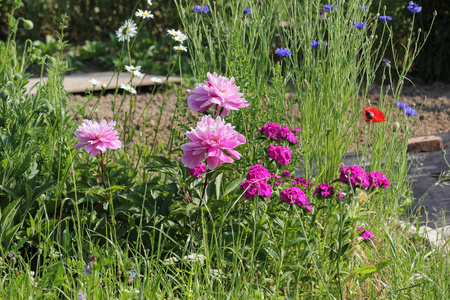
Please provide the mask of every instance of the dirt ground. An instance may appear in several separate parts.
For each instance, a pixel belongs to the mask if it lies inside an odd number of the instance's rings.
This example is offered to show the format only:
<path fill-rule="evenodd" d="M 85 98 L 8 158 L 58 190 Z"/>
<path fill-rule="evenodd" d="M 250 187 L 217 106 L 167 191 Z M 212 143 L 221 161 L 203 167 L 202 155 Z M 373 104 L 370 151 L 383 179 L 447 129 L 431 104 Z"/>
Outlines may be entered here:
<path fill-rule="evenodd" d="M 414 118 L 418 118 L 415 127 L 414 137 L 446 132 L 450 132 L 450 85 L 437 82 L 430 84 L 421 83 L 420 80 L 415 80 L 414 86 L 410 83 L 405 84 L 400 100 L 418 108 L 423 104 L 420 112 Z M 134 106 L 131 119 L 137 130 L 145 126 L 144 130 L 145 134 L 149 134 L 153 132 L 158 120 L 160 106 L 163 104 L 164 95 L 163 91 L 157 91 L 153 98 L 150 90 L 147 88 L 138 89 L 138 94 L 134 96 Z M 160 131 L 158 135 L 163 141 L 168 137 L 177 99 L 177 94 L 171 90 L 167 95 L 164 104 L 163 112 L 161 120 Z M 111 109 L 111 102 L 114 101 L 114 94 L 110 93 L 106 93 L 100 100 L 92 118 L 99 121 L 100 119 L 113 120 L 113 113 Z M 121 119 L 125 119 L 125 113 L 128 113 L 130 109 L 130 100 L 128 96 L 123 102 L 120 112 Z M 369 100 L 376 102 L 379 97 L 380 87 L 375 85 L 369 91 Z M 81 104 L 87 102 L 83 95 L 72 95 L 70 98 L 72 104 L 78 103 Z M 143 119 L 139 116 L 147 109 L 147 117 L 151 120 L 148 124 L 144 124 Z M 94 106 L 97 97 L 94 97 L 87 106 L 86 111 L 90 112 Z M 120 103 L 121 98 L 118 94 L 116 103 Z M 186 91 L 183 98 L 187 99 Z M 79 116 L 80 121 L 85 116 Z"/>

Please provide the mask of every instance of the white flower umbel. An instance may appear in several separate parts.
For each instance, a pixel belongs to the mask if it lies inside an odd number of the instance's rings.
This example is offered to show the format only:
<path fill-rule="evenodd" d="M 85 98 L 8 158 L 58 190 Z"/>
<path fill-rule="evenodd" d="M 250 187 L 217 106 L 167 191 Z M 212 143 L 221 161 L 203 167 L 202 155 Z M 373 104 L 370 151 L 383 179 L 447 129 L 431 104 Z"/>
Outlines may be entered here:
<path fill-rule="evenodd" d="M 182 45 L 177 45 L 179 46 L 174 46 L 173 49 L 177 51 L 183 51 L 187 52 L 187 48 L 186 47 Z"/>
<path fill-rule="evenodd" d="M 151 80 L 152 82 L 157 83 L 161 83 L 162 81 L 160 78 L 156 77 L 152 77 Z"/>
<path fill-rule="evenodd" d="M 131 86 L 128 84 L 122 84 L 121 83 L 120 88 L 125 90 L 133 94 L 136 94 L 136 90 Z"/>
<path fill-rule="evenodd" d="M 116 32 L 117 38 L 118 36 L 119 41 L 123 41 L 128 40 L 133 37 L 137 34 L 137 25 L 130 19 L 129 19 L 125 21 L 124 25 L 119 28 Z"/>
<path fill-rule="evenodd" d="M 147 10 L 143 11 L 140 9 L 138 9 L 138 10 L 135 14 L 136 17 L 141 17 L 145 19 L 148 18 L 154 18 L 154 15 L 151 13 L 152 12 Z"/>
<path fill-rule="evenodd" d="M 192 253 L 194 254 L 187 255 L 189 256 L 184 256 L 183 259 L 185 262 L 194 263 L 199 263 L 204 266 L 206 258 L 203 254 Z"/>
<path fill-rule="evenodd" d="M 99 81 L 95 79 L 92 79 L 88 81 L 94 86 L 94 87 L 98 85 L 99 85 L 103 84 Z"/>

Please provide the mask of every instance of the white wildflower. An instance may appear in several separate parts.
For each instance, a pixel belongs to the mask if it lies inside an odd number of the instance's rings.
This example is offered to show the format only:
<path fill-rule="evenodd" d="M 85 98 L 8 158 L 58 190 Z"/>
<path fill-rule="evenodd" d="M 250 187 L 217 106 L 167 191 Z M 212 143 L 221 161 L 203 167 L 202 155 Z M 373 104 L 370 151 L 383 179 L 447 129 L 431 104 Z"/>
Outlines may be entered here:
<path fill-rule="evenodd" d="M 168 34 L 173 37 L 179 36 L 180 35 L 184 35 L 180 30 L 170 29 L 169 31 L 168 29 Z"/>
<path fill-rule="evenodd" d="M 178 42 L 182 43 L 187 40 L 187 36 L 183 34 L 175 36 L 173 36 L 173 39 Z"/>
<path fill-rule="evenodd" d="M 136 90 L 131 86 L 128 84 L 122 84 L 121 83 L 120 88 L 125 90 L 133 94 L 136 94 Z"/>
<path fill-rule="evenodd" d="M 172 257 L 165 259 L 163 262 L 164 264 L 169 265 L 173 265 L 179 262 L 179 261 L 177 257 Z"/>
<path fill-rule="evenodd" d="M 225 278 L 225 276 L 222 270 L 218 269 L 211 269 L 211 275 L 219 278 Z"/>
<path fill-rule="evenodd" d="M 200 263 L 202 265 L 206 264 L 205 263 L 206 257 L 204 255 L 200 254 L 192 253 L 194 254 L 187 255 L 189 256 L 184 256 L 183 259 L 185 262 Z"/>
<path fill-rule="evenodd" d="M 179 46 L 174 46 L 173 49 L 177 51 L 183 51 L 187 52 L 187 48 L 186 47 L 182 45 L 177 45 Z"/>
<path fill-rule="evenodd" d="M 138 10 L 135 14 L 136 17 L 141 17 L 145 19 L 148 18 L 154 18 L 154 15 L 151 13 L 152 12 L 147 10 L 143 11 L 140 9 L 138 9 Z"/>
<path fill-rule="evenodd" d="M 145 75 L 146 74 L 139 72 L 141 71 L 136 70 L 132 72 L 133 75 L 137 77 L 142 79 Z"/>
<path fill-rule="evenodd" d="M 151 5 L 149 6 L 153 5 L 152 0 L 147 0 L 148 5 Z"/>
<path fill-rule="evenodd" d="M 99 81 L 95 79 L 92 79 L 88 81 L 94 86 L 94 87 L 98 85 L 99 85 L 103 84 Z"/>
<path fill-rule="evenodd" d="M 117 38 L 118 36 L 119 41 L 123 41 L 128 40 L 132 37 L 134 37 L 137 33 L 137 25 L 130 19 L 129 19 L 125 21 L 124 25 L 119 28 L 116 32 Z"/>
<path fill-rule="evenodd" d="M 161 83 L 162 81 L 160 78 L 156 77 L 152 77 L 151 80 L 152 82 L 157 83 Z"/>
<path fill-rule="evenodd" d="M 125 69 L 130 73 L 132 73 L 136 71 L 140 71 L 141 70 L 141 66 L 136 66 L 136 67 L 132 65 L 129 66 L 125 65 Z"/>

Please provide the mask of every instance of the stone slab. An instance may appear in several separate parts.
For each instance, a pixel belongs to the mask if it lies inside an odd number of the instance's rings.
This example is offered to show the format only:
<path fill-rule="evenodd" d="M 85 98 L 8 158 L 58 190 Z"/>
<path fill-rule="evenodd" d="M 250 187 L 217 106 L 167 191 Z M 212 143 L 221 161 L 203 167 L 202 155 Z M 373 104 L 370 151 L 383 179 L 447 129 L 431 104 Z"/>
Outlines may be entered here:
<path fill-rule="evenodd" d="M 434 135 L 430 135 L 428 136 L 416 137 L 408 139 L 408 152 L 410 153 L 425 152 L 432 152 L 439 151 L 443 149 L 443 141 L 441 137 L 439 136 Z"/>
<path fill-rule="evenodd" d="M 128 84 L 131 78 L 129 73 L 120 73 L 118 77 L 116 72 L 94 72 L 96 73 L 74 74 L 65 76 L 64 83 L 65 90 L 69 93 L 82 93 L 86 91 L 86 89 L 92 89 L 95 91 L 101 91 L 102 89 L 101 85 L 93 87 L 89 80 L 94 79 L 106 84 L 106 90 L 114 90 L 122 84 Z M 163 84 L 166 80 L 166 77 L 153 75 L 145 75 L 142 79 L 135 77 L 132 82 L 132 86 L 152 86 L 159 83 L 154 82 L 149 78 L 155 77 L 160 78 Z M 35 94 L 37 88 L 31 88 L 37 84 L 44 84 L 49 79 L 45 76 L 42 80 L 39 78 L 31 78 L 26 86 L 28 90 L 31 89 L 30 94 Z M 169 77 L 166 82 L 175 83 L 181 83 L 182 79 L 179 77 Z"/>

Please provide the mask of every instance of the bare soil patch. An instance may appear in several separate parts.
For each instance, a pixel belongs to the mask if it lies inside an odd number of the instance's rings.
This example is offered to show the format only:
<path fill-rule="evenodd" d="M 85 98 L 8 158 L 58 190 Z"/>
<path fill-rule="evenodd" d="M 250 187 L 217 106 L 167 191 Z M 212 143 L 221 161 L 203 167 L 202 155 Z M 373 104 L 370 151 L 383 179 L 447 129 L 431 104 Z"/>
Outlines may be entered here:
<path fill-rule="evenodd" d="M 418 115 L 411 118 L 417 118 L 414 127 L 415 131 L 413 137 L 450 132 L 450 85 L 442 83 L 436 82 L 431 84 L 406 84 L 401 95 L 400 100 L 405 102 L 421 110 Z M 138 94 L 133 96 L 134 103 L 134 107 L 132 111 L 131 120 L 137 130 L 144 127 L 144 121 L 140 116 L 147 108 L 147 117 L 150 121 L 145 125 L 144 132 L 147 135 L 154 131 L 158 122 L 160 107 L 164 105 L 159 128 L 158 139 L 166 140 L 170 132 L 170 127 L 172 123 L 173 114 L 176 106 L 177 96 L 176 92 L 170 91 L 165 98 L 162 91 L 155 93 L 153 97 L 151 93 L 148 89 L 143 88 Z M 106 93 L 99 101 L 98 106 L 91 119 L 102 120 L 100 119 L 112 120 L 113 114 L 110 103 L 114 102 L 114 97 L 117 97 L 116 103 L 120 103 L 121 95 L 114 96 L 112 93 Z M 130 110 L 130 98 L 128 95 L 123 102 L 119 115 L 123 121 Z M 379 98 L 380 87 L 375 85 L 370 89 L 368 99 L 376 103 Z M 86 97 L 79 95 L 72 95 L 70 98 L 72 104 L 86 102 Z M 86 111 L 89 113 L 94 107 L 96 97 L 93 98 L 87 106 Z M 183 92 L 184 98 L 187 99 L 187 93 Z M 81 119 L 87 116 L 80 116 Z M 391 96 L 390 100 L 393 101 Z"/>

